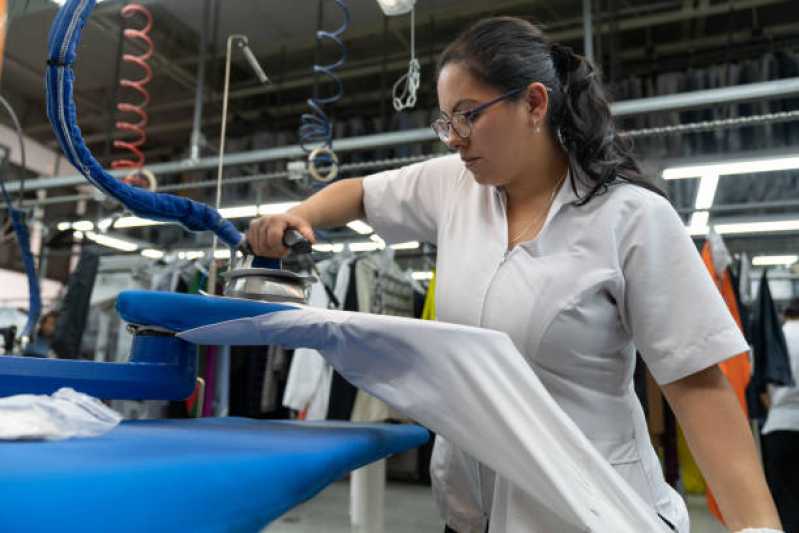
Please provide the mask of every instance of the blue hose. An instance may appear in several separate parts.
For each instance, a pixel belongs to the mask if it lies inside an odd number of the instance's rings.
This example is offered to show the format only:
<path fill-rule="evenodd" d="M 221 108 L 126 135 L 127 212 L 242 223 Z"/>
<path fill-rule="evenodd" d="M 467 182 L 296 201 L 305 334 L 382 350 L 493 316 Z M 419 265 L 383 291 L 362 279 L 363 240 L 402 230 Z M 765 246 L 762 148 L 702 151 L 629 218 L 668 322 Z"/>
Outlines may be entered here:
<path fill-rule="evenodd" d="M 24 219 L 25 215 L 23 211 L 14 207 L 10 196 L 5 187 L 4 181 L 0 179 L 0 188 L 8 209 L 9 214 L 19 247 L 28 282 L 29 306 L 27 322 L 20 336 L 30 339 L 34 333 L 40 316 L 42 307 L 39 280 L 37 274 L 32 253 L 28 229 Z"/>
<path fill-rule="evenodd" d="M 48 43 L 48 58 L 45 82 L 47 103 L 47 113 L 58 142 L 69 161 L 94 185 L 108 195 L 116 199 L 137 216 L 154 220 L 178 222 L 190 231 L 212 230 L 223 242 L 234 248 L 242 242 L 243 236 L 232 223 L 223 218 L 216 210 L 204 204 L 181 197 L 162 193 L 156 193 L 128 185 L 110 175 L 93 156 L 84 141 L 77 123 L 77 113 L 73 98 L 74 73 L 72 67 L 75 61 L 81 31 L 95 5 L 95 0 L 67 0 L 60 9 L 51 28 Z"/>
<path fill-rule="evenodd" d="M 317 43 L 321 45 L 325 40 L 333 42 L 340 50 L 340 59 L 334 63 L 324 65 L 314 64 L 313 69 L 314 74 L 320 74 L 335 84 L 335 90 L 331 96 L 325 97 L 316 96 L 306 100 L 312 112 L 302 114 L 299 130 L 299 144 L 309 154 L 314 148 L 321 147 L 332 148 L 333 136 L 333 127 L 332 122 L 324 110 L 324 106 L 330 105 L 341 99 L 344 93 L 342 81 L 337 75 L 335 71 L 344 65 L 347 59 L 347 51 L 342 36 L 349 27 L 350 23 L 350 13 L 345 0 L 335 0 L 336 4 L 340 7 L 344 18 L 342 25 L 333 32 L 318 30 L 316 34 Z"/>

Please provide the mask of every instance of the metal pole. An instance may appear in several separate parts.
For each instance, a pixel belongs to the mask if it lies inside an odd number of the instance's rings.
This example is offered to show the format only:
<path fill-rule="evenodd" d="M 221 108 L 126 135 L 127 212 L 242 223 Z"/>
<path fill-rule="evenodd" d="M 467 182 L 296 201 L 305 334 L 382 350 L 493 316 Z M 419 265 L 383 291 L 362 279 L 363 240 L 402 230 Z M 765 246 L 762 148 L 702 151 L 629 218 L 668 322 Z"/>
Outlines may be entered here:
<path fill-rule="evenodd" d="M 763 100 L 789 96 L 799 93 L 799 77 L 723 88 L 624 101 L 611 104 L 611 111 L 616 116 L 625 116 L 663 111 L 677 110 L 753 100 Z M 336 152 L 342 152 L 373 149 L 381 147 L 432 141 L 438 139 L 430 127 L 411 130 L 346 138 L 336 140 Z M 304 152 L 299 145 L 281 147 L 237 153 L 226 156 L 225 164 L 232 166 L 304 157 Z M 157 175 L 164 175 L 182 172 L 212 169 L 220 164 L 218 157 L 206 157 L 196 161 L 186 160 L 150 165 L 146 167 Z M 42 177 L 25 182 L 32 188 L 47 188 L 71 186 L 86 183 L 82 174 L 56 177 Z M 18 190 L 19 181 L 8 182 L 7 187 L 10 192 Z M 124 177 L 125 171 L 110 171 L 111 176 Z"/>
<path fill-rule="evenodd" d="M 195 96 L 195 103 L 193 121 L 193 127 L 190 140 L 190 159 L 195 160 L 199 159 L 200 153 L 200 146 L 202 138 L 202 119 L 205 82 L 206 58 L 207 55 L 209 23 L 210 17 L 210 0 L 205 0 L 203 8 L 203 20 L 200 38 L 197 78 L 197 84 Z"/>
<path fill-rule="evenodd" d="M 591 0 L 583 0 L 583 26 L 584 48 L 584 55 L 589 61 L 594 62 L 593 38 L 592 15 L 592 9 Z"/>

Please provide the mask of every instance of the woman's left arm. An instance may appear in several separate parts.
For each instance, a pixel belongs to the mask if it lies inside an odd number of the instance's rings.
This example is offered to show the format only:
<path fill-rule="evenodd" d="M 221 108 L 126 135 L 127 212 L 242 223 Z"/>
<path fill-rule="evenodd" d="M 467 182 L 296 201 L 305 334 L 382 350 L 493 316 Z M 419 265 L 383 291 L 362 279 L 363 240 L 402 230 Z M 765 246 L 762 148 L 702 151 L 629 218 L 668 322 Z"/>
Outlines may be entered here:
<path fill-rule="evenodd" d="M 716 364 L 706 369 L 661 387 L 682 428 L 693 455 L 716 499 L 727 526 L 734 532 L 744 528 L 768 528 L 781 529 L 780 521 L 763 473 L 751 433 L 740 405 L 726 378 Z"/>

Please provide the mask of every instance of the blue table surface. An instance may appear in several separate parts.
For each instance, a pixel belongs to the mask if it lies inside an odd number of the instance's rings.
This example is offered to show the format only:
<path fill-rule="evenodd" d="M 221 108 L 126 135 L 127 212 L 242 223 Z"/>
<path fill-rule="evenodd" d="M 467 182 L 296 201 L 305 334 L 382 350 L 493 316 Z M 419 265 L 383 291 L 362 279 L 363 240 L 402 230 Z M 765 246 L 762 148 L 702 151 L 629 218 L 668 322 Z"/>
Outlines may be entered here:
<path fill-rule="evenodd" d="M 156 420 L 126 421 L 112 431 L 99 437 L 51 442 L 0 442 L 0 532 L 54 531 L 63 532 L 126 531 L 255 532 L 286 511 L 308 499 L 350 471 L 384 457 L 417 447 L 429 440 L 429 432 L 415 425 L 288 422 L 229 417 L 182 420 Z"/>

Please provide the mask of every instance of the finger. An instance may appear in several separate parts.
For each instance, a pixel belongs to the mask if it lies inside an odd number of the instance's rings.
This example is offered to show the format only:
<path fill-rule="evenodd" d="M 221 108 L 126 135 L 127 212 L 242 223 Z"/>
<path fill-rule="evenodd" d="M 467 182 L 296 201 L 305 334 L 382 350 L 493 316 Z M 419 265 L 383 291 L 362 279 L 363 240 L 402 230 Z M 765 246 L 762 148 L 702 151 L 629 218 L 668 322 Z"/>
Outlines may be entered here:
<path fill-rule="evenodd" d="M 300 232 L 305 239 L 312 243 L 316 243 L 316 239 L 315 234 L 312 228 L 308 222 L 303 218 L 292 215 L 287 215 L 287 219 L 290 226 Z"/>
<path fill-rule="evenodd" d="M 288 223 L 285 218 L 281 217 L 279 218 L 275 217 L 267 227 L 265 248 L 268 250 L 269 255 L 279 256 L 278 257 L 286 255 L 288 250 L 282 243 L 283 236 L 288 226 Z"/>
<path fill-rule="evenodd" d="M 251 221 L 247 236 L 247 239 L 253 252 L 258 255 L 263 255 L 263 237 L 267 220 L 267 217 L 261 217 Z"/>

